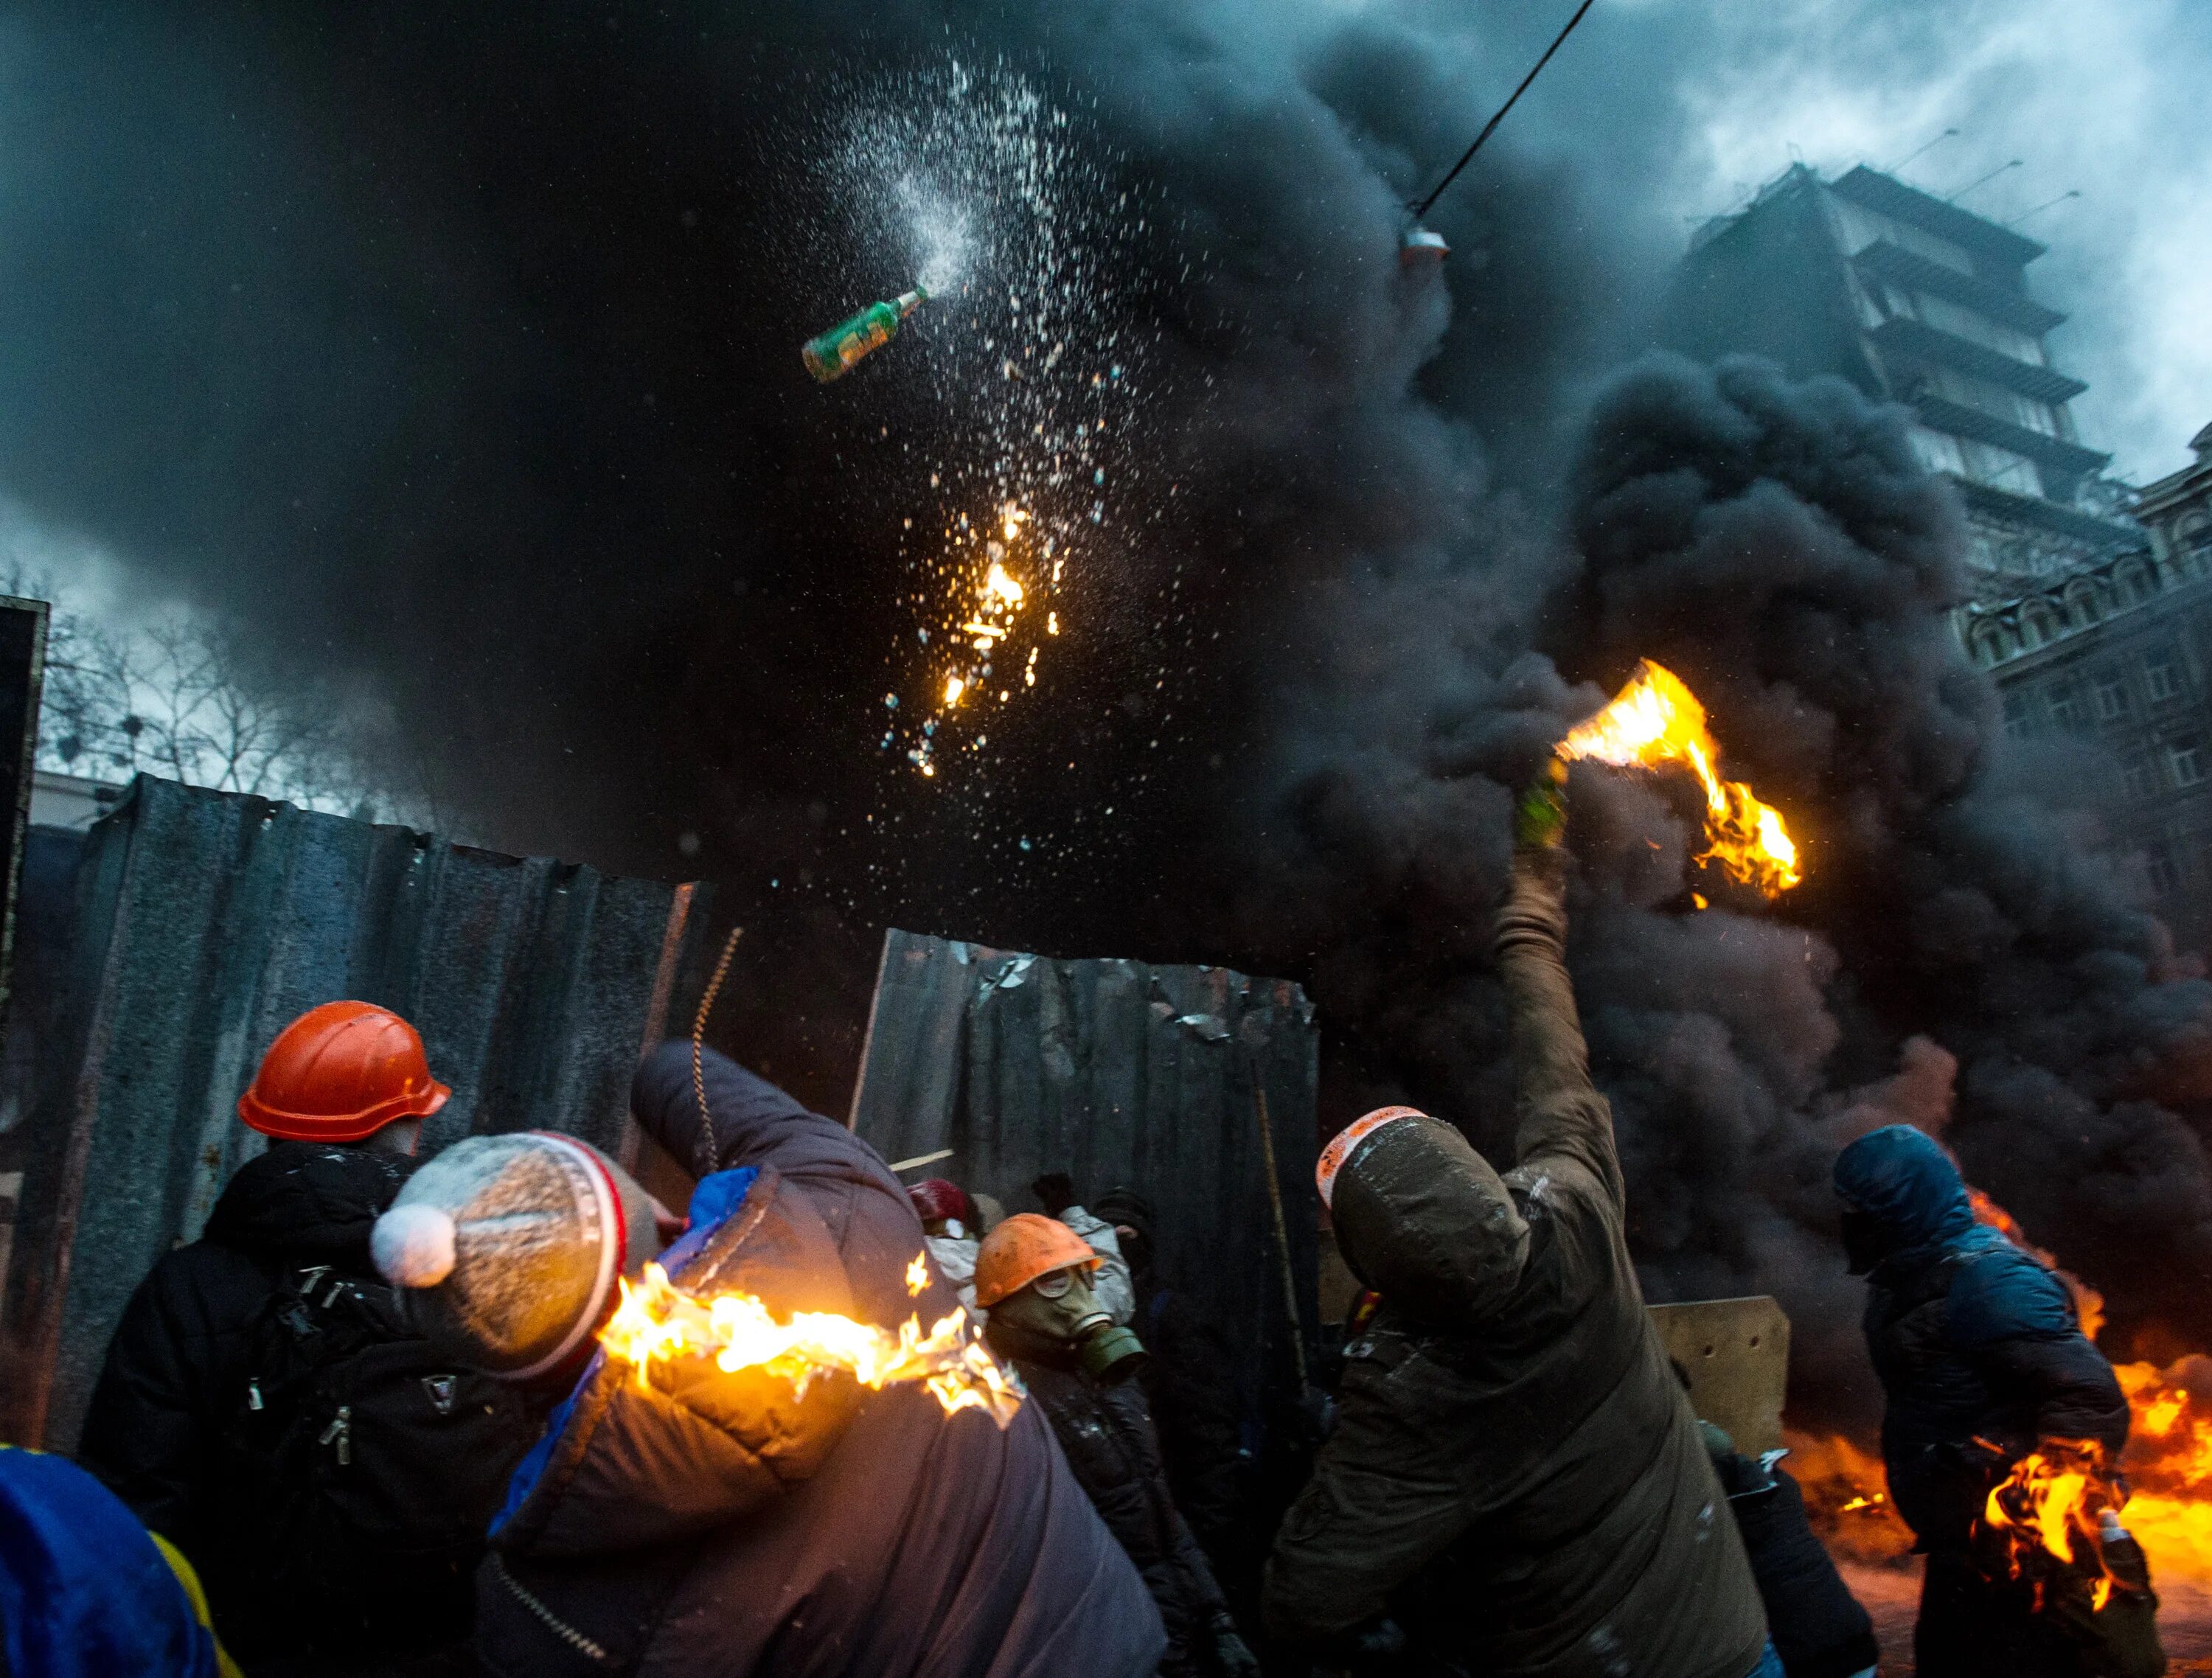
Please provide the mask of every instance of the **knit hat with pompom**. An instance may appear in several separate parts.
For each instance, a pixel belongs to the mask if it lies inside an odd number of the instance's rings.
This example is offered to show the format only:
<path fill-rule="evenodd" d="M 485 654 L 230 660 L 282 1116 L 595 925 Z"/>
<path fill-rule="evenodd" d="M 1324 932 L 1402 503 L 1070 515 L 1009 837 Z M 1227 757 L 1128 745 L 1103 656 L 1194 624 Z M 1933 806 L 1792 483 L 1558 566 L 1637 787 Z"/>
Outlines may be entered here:
<path fill-rule="evenodd" d="M 635 1276 L 660 1248 L 652 1200 L 619 1166 L 587 1144 L 553 1132 L 467 1138 L 442 1152 L 415 1173 L 372 1230 L 372 1255 L 386 1280 L 405 1292 L 410 1320 L 444 1353 L 501 1377 L 524 1380 L 546 1372 L 569 1357 L 613 1309 L 618 1275 Z"/>

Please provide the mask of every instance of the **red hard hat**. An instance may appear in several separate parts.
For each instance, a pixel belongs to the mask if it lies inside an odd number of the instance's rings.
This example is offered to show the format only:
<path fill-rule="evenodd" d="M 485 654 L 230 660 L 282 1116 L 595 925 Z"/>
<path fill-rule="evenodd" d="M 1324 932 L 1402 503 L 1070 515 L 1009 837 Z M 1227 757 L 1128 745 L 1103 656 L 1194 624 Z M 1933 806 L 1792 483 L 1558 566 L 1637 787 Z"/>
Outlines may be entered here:
<path fill-rule="evenodd" d="M 435 1113 L 450 1097 L 450 1088 L 431 1078 L 420 1037 L 408 1022 L 386 1009 L 352 1000 L 322 1004 L 289 1024 L 270 1047 L 252 1085 L 238 1102 L 239 1116 L 250 1128 L 275 1138 L 309 1141 L 349 1142 L 362 1140 L 393 1121 Z"/>
<path fill-rule="evenodd" d="M 1078 1265 L 1094 1269 L 1103 1262 L 1082 1237 L 1064 1224 L 1036 1213 L 1020 1213 L 1006 1219 L 982 1240 L 976 1256 L 974 1276 L 977 1305 L 988 1309 L 1048 1272 Z"/>

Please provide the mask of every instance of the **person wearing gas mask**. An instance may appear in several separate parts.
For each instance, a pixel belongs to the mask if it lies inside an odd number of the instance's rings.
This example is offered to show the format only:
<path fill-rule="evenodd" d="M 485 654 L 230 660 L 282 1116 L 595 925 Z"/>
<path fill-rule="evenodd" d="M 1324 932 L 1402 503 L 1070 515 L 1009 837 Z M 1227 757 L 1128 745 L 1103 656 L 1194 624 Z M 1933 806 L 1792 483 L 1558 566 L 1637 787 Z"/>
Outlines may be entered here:
<path fill-rule="evenodd" d="M 1417 1658 L 1448 1670 L 1560 1678 L 1780 1678 L 1757 1587 L 1694 1416 L 1651 1325 L 1625 1238 L 1626 1191 L 1607 1103 L 1595 1087 L 1566 966 L 1563 769 L 1522 799 L 1508 896 L 1496 922 L 1496 956 L 1514 1062 L 1514 1154 L 1502 1176 L 1451 1125 L 1402 1106 L 1370 1113 L 1324 1148 L 1316 1178 L 1347 1265 L 1382 1300 L 1370 1324 L 1346 1346 L 1336 1426 L 1278 1536 L 1263 1592 L 1268 1632 L 1327 1659 L 1347 1660 L 1385 1613 L 1404 1627 Z"/>
<path fill-rule="evenodd" d="M 654 1219 L 617 1166 L 565 1137 L 502 1135 L 460 1142 L 419 1172 L 377 1226 L 378 1260 L 428 1336 L 482 1369 L 507 1373 L 586 1359 L 507 1489 L 478 1573 L 475 1655 L 485 1678 L 551 1678 L 617 1672 L 644 1678 L 805 1673 L 815 1678 L 1147 1678 L 1166 1641 L 1145 1583 L 1075 1482 L 1038 1407 L 1025 1401 L 1008 1417 L 945 1406 L 915 1382 L 866 1388 L 842 1370 L 805 1378 L 721 1366 L 711 1346 L 691 1345 L 638 1365 L 596 1343 L 627 1280 L 654 1253 L 667 1285 L 699 1301 L 732 1293 L 757 1298 L 778 1321 L 818 1310 L 890 1328 L 961 1317 L 952 1288 L 923 1262 L 924 1232 L 905 1190 L 866 1142 L 724 1056 L 680 1039 L 647 1055 L 632 1085 L 631 1110 L 642 1130 L 697 1178 L 684 1232 L 663 1251 Z"/>
<path fill-rule="evenodd" d="M 976 1259 L 976 1303 L 988 1311 L 987 1341 L 994 1351 L 1013 1365 L 1050 1425 L 1080 1485 L 1140 1573 L 1157 1605 L 1169 1639 L 1158 1671 L 1170 1678 L 1257 1678 L 1258 1665 L 1233 1626 L 1226 1601 L 1201 1550 L 1174 1503 L 1138 1374 L 1146 1358 L 1137 1335 L 1115 1322 L 1092 1286 L 1102 1260 L 1081 1236 L 1054 1219 L 1024 1213 L 1007 1219 L 983 1240 Z"/>

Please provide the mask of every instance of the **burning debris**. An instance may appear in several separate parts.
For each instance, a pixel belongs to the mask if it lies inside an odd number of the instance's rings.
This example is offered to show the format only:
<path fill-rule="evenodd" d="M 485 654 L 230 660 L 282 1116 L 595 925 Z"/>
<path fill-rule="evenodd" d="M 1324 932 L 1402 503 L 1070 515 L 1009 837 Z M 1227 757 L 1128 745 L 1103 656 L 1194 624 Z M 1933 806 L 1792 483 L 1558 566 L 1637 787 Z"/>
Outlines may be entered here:
<path fill-rule="evenodd" d="M 654 1363 L 707 1355 L 726 1374 L 755 1369 L 788 1381 L 801 1395 L 814 1380 L 841 1371 L 871 1389 L 913 1382 L 925 1385 L 948 1414 L 969 1407 L 984 1410 L 1003 1430 L 1022 1402 L 1017 1387 L 972 1332 L 965 1309 L 956 1309 L 924 1333 L 918 1315 L 911 1316 L 894 1334 L 835 1313 L 801 1311 L 780 1322 L 763 1301 L 746 1292 L 724 1292 L 702 1300 L 673 1284 L 659 1264 L 647 1264 L 640 1284 L 623 1283 L 621 1304 L 599 1335 L 609 1355 L 633 1367 L 639 1386 L 650 1387 Z"/>
<path fill-rule="evenodd" d="M 963 514 L 944 529 L 949 553 L 943 567 L 956 581 L 938 607 L 939 622 L 919 631 L 921 643 L 946 647 L 946 666 L 939 698 L 905 756 L 925 777 L 936 775 L 939 732 L 964 701 L 1003 704 L 1036 684 L 1038 660 L 1044 639 L 1060 634 L 1060 612 L 1046 608 L 1040 634 L 1037 606 L 1056 596 L 1065 571 L 1066 552 L 1054 536 L 1035 538 L 1028 528 L 1032 514 L 1017 501 L 1003 502 L 991 521 L 975 525 Z M 1029 637 L 1025 654 L 1011 644 L 1024 631 Z M 886 707 L 896 718 L 896 696 L 886 696 Z M 895 726 L 884 737 L 886 748 L 896 741 Z M 978 749 L 988 741 L 980 732 L 970 745 Z"/>
<path fill-rule="evenodd" d="M 1559 748 L 1559 757 L 1652 770 L 1671 763 L 1687 767 L 1698 779 L 1705 797 L 1707 848 L 1694 860 L 1711 863 L 1771 898 L 1801 883 L 1798 852 L 1778 812 L 1757 799 L 1746 783 L 1722 780 L 1713 767 L 1720 751 L 1706 725 L 1705 708 L 1672 671 L 1644 659 L 1628 684 L 1603 709 L 1572 731 Z"/>
<path fill-rule="evenodd" d="M 1016 72 L 951 64 L 853 106 L 846 145 L 830 155 L 831 184 L 862 243 L 909 250 L 949 325 L 913 363 L 931 387 L 927 441 L 899 445 L 927 475 L 930 503 L 899 519 L 910 624 L 894 647 L 879 747 L 933 780 L 956 751 L 980 764 L 994 738 L 986 719 L 1039 686 L 1046 645 L 1072 623 L 1074 587 L 1124 589 L 1131 568 L 1109 576 L 1102 567 L 1119 534 L 1109 502 L 1138 477 L 1139 345 L 1112 319 L 1115 270 L 1146 225 L 1143 207 L 1071 134 L 1071 119 Z"/>

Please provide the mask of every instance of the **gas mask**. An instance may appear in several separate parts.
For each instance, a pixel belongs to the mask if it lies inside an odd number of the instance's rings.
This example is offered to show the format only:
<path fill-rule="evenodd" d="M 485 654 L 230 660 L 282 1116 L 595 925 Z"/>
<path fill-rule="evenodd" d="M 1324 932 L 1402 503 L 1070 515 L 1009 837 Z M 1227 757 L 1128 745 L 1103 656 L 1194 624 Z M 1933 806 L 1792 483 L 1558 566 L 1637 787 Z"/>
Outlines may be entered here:
<path fill-rule="evenodd" d="M 1148 1355 L 1132 1331 L 1115 1325 L 1097 1301 L 1085 1267 L 1073 1266 L 1045 1273 L 990 1308 L 994 1323 L 1014 1330 L 1016 1336 L 1067 1350 L 1083 1372 L 1106 1384 L 1117 1383 L 1139 1371 Z"/>

